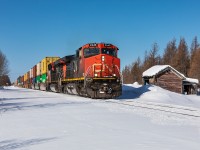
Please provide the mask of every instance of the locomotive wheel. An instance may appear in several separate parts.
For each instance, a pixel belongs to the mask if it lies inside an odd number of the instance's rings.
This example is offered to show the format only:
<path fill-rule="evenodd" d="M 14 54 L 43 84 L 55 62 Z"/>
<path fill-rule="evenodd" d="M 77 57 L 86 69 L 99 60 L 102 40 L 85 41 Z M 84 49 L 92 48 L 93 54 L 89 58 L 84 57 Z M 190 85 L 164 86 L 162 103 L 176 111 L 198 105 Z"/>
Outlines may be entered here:
<path fill-rule="evenodd" d="M 65 85 L 63 89 L 63 93 L 65 94 L 69 94 L 67 90 L 67 85 Z"/>

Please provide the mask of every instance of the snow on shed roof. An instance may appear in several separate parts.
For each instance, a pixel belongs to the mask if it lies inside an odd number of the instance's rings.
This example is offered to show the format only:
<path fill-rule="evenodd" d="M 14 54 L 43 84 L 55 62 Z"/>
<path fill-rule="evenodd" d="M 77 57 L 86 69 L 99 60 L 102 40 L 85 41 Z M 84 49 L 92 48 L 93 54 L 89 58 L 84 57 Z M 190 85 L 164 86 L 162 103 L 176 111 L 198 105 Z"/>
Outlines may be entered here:
<path fill-rule="evenodd" d="M 199 83 L 198 79 L 188 78 L 187 78 L 183 81 L 187 81 L 191 83 L 197 83 L 198 84 Z"/>
<path fill-rule="evenodd" d="M 168 65 L 156 65 L 150 68 L 144 72 L 143 73 L 143 77 L 151 77 L 158 74 L 158 73 L 162 71 L 168 67 L 172 67 Z"/>
<path fill-rule="evenodd" d="M 189 82 L 193 83 L 197 83 L 197 84 L 199 83 L 198 79 L 189 78 L 185 77 L 182 73 L 179 72 L 175 69 L 169 65 L 156 65 L 152 67 L 145 71 L 142 76 L 145 77 L 152 77 L 158 74 L 162 71 L 168 68 L 172 69 L 174 72 L 182 78 L 185 79 L 183 80 Z"/>

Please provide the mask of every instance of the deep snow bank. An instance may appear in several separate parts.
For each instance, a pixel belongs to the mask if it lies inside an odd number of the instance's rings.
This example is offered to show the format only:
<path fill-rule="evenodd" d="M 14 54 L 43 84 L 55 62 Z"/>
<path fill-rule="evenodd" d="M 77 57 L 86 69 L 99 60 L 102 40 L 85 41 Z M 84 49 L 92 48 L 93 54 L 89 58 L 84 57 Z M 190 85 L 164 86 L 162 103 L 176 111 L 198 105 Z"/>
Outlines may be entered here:
<path fill-rule="evenodd" d="M 174 104 L 184 106 L 190 106 L 200 108 L 200 96 L 194 95 L 185 95 L 172 92 L 159 87 L 154 85 L 148 85 L 144 86 L 135 84 L 126 84 L 124 85 L 123 86 L 123 92 L 122 96 L 117 99 L 122 100 L 133 100 L 140 101 L 153 102 L 169 104 Z"/>

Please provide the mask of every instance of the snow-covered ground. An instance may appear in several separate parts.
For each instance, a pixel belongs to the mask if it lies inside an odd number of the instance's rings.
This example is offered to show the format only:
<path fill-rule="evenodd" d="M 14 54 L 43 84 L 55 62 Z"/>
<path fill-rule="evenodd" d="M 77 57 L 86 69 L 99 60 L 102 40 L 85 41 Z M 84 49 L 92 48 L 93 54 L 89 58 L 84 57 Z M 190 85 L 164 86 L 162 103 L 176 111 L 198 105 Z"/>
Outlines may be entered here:
<path fill-rule="evenodd" d="M 144 150 L 179 150 L 199 150 L 200 146 L 200 96 L 192 95 L 181 95 L 167 91 L 155 86 L 142 86 L 135 84 L 133 85 L 124 85 L 123 90 L 123 95 L 117 99 L 103 100 L 95 100 L 71 95 L 67 95 L 27 89 L 23 89 L 15 87 L 7 87 L 0 90 L 0 150 L 67 150 L 131 150 L 135 149 Z"/>

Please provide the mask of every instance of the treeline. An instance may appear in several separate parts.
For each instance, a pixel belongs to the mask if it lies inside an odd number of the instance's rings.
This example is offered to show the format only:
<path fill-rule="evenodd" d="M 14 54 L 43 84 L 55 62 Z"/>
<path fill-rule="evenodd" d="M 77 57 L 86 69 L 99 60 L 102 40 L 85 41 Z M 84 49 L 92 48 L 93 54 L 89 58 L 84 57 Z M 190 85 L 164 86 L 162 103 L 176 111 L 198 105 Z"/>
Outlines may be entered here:
<path fill-rule="evenodd" d="M 0 49 L 0 86 L 11 85 L 11 82 L 9 76 L 8 61 L 6 57 Z"/>
<path fill-rule="evenodd" d="M 159 49 L 157 43 L 154 43 L 149 51 L 145 51 L 145 54 L 143 59 L 141 60 L 140 56 L 139 58 L 131 64 L 124 67 L 122 71 L 123 77 L 123 83 L 127 84 L 130 83 L 138 82 L 138 83 L 142 84 L 142 73 L 146 70 L 155 65 L 170 65 L 180 72 L 186 76 L 191 78 L 195 78 L 200 80 L 200 46 L 198 42 L 197 37 L 195 37 L 192 42 L 192 43 L 189 49 L 184 38 L 181 38 L 177 46 L 176 38 L 168 42 L 164 51 L 163 55 L 161 57 L 158 53 Z"/>

